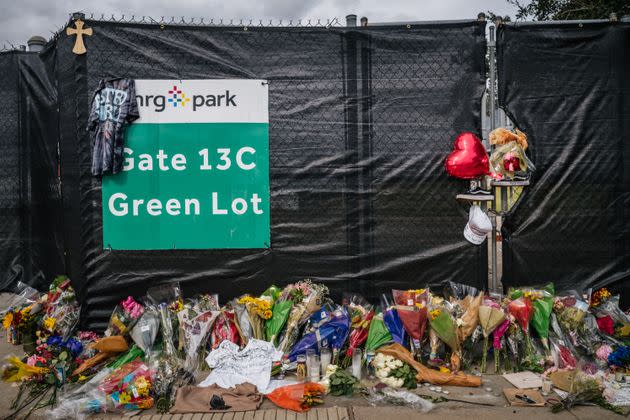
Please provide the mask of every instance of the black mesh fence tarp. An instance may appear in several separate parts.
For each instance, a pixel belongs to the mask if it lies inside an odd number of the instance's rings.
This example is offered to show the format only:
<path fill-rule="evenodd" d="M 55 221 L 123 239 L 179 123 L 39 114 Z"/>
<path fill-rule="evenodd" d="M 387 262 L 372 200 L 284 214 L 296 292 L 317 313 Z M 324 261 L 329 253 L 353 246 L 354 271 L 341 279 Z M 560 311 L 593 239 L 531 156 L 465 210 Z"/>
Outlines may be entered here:
<path fill-rule="evenodd" d="M 57 172 L 57 106 L 56 89 L 38 54 L 14 51 L 0 54 L 0 89 L 3 100 L 0 106 L 0 125 L 2 132 L 0 140 L 0 257 L 2 271 L 0 281 L 2 287 L 10 287 L 12 282 L 18 280 L 43 289 L 57 273 L 64 273 L 63 254 L 63 243 L 61 239 L 60 196 Z"/>
<path fill-rule="evenodd" d="M 54 47 L 54 60 L 59 91 L 64 220 L 68 270 L 82 298 L 84 326 L 102 328 L 114 305 L 126 295 L 142 295 L 150 286 L 179 280 L 186 294 L 202 291 L 217 291 L 226 299 L 244 292 L 258 293 L 272 283 L 280 285 L 306 277 L 326 283 L 336 298 L 344 291 L 358 291 L 373 299 L 390 288 L 438 284 L 450 279 L 483 287 L 487 277 L 486 249 L 468 244 L 462 234 L 468 210 L 455 201 L 454 196 L 466 186 L 446 176 L 442 163 L 458 133 L 465 130 L 480 132 L 480 99 L 485 86 L 485 24 L 478 22 L 421 25 L 408 27 L 330 28 L 193 27 L 126 24 L 86 21 L 95 34 L 86 39 L 87 55 L 77 56 L 71 52 L 74 38 L 61 34 Z M 269 80 L 271 224 L 271 250 L 123 251 L 103 249 L 100 180 L 90 175 L 91 140 L 85 128 L 90 96 L 100 79 L 113 76 L 140 79 L 191 79 L 252 78 Z"/>
<path fill-rule="evenodd" d="M 630 276 L 630 53 L 630 25 L 605 23 L 582 24 L 576 22 L 544 25 L 503 25 L 498 33 L 499 100 L 519 128 L 527 133 L 530 144 L 529 154 L 537 169 L 529 186 L 514 211 L 507 217 L 503 228 L 504 242 L 504 283 L 508 285 L 529 284 L 553 281 L 562 289 L 596 287 L 607 285 L 617 289 L 625 288 L 627 298 Z"/>

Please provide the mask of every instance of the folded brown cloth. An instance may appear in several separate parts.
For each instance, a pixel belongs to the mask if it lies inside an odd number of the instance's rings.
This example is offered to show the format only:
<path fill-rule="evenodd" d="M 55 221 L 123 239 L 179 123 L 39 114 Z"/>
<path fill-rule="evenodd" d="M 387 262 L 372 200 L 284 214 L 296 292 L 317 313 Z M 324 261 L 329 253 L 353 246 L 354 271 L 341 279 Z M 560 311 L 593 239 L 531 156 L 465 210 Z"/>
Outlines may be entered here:
<path fill-rule="evenodd" d="M 255 410 L 262 404 L 264 397 L 257 389 L 255 385 L 248 383 L 244 383 L 228 389 L 218 387 L 217 385 L 212 385 L 208 387 L 185 386 L 178 389 L 174 406 L 170 410 L 170 414 L 197 413 L 202 413 L 245 411 Z M 210 404 L 213 394 L 222 397 L 229 409 L 223 410 L 215 410 L 211 408 Z"/>

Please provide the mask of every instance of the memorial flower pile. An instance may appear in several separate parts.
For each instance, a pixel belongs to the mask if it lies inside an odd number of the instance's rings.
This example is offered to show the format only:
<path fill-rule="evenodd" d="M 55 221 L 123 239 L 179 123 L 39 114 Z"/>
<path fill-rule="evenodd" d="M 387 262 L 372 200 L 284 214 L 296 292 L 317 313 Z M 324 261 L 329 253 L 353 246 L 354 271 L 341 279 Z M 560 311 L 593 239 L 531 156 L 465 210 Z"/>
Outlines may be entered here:
<path fill-rule="evenodd" d="M 29 291 L 15 299 L 2 314 L 3 327 L 12 343 L 34 343 L 24 357 L 9 356 L 2 371 L 2 380 L 20 383 L 22 392 L 14 402 L 12 416 L 46 406 L 56 406 L 60 416 L 73 417 L 93 412 L 123 412 L 157 407 L 159 412 L 168 412 L 174 403 L 178 390 L 196 383 L 200 371 L 208 368 L 203 360 L 226 340 L 232 342 L 245 354 L 248 342 L 263 338 L 282 358 L 269 363 L 270 375 L 292 373 L 299 358 L 330 348 L 333 358 L 321 384 L 279 388 L 274 395 L 277 404 L 301 411 L 319 403 L 326 390 L 350 395 L 361 386 L 359 381 L 343 369 L 351 364 L 371 362 L 377 380 L 390 388 L 414 388 L 420 381 L 441 385 L 481 386 L 479 377 L 463 373 L 468 367 L 480 364 L 484 373 L 489 354 L 495 359 L 495 370 L 571 371 L 630 373 L 630 346 L 626 338 L 630 325 L 627 315 L 618 307 L 619 299 L 608 291 L 595 291 L 589 299 L 572 292 L 556 293 L 552 285 L 510 290 L 505 297 L 488 295 L 463 285 L 450 285 L 458 290 L 455 295 L 440 296 L 427 289 L 394 290 L 380 298 L 380 312 L 361 295 L 346 295 L 338 306 L 329 299 L 327 286 L 304 280 L 281 287 L 271 286 L 260 294 L 249 294 L 220 305 L 218 295 L 204 294 L 184 298 L 178 285 L 164 285 L 149 289 L 146 296 L 127 296 L 114 308 L 103 335 L 90 331 L 77 331 L 79 307 L 69 280 L 59 276 L 46 293 L 38 294 Z M 359 349 L 363 358 L 352 360 Z M 370 362 L 366 353 L 377 355 Z M 431 367 L 422 364 L 421 360 L 429 360 Z"/>

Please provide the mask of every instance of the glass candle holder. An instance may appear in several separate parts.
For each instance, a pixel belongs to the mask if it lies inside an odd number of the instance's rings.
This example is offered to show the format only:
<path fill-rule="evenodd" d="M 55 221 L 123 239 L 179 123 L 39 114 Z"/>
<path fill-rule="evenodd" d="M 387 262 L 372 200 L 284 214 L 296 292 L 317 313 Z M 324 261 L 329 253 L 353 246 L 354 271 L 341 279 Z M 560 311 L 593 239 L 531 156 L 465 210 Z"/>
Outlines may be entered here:
<path fill-rule="evenodd" d="M 308 378 L 309 382 L 318 382 L 320 379 L 320 356 L 316 352 L 312 351 L 307 353 L 306 358 L 306 362 Z"/>
<path fill-rule="evenodd" d="M 360 380 L 361 379 L 362 367 L 362 351 L 359 349 L 355 349 L 353 350 L 352 359 L 352 375 L 356 377 L 356 378 Z"/>
<path fill-rule="evenodd" d="M 296 357 L 296 376 L 298 380 L 299 381 L 303 381 L 306 377 L 307 370 L 306 363 L 306 355 L 302 354 L 301 354 Z"/>
<path fill-rule="evenodd" d="M 323 377 L 326 373 L 328 366 L 331 364 L 332 360 L 332 352 L 330 348 L 325 347 L 320 350 L 321 370 L 321 374 Z"/>

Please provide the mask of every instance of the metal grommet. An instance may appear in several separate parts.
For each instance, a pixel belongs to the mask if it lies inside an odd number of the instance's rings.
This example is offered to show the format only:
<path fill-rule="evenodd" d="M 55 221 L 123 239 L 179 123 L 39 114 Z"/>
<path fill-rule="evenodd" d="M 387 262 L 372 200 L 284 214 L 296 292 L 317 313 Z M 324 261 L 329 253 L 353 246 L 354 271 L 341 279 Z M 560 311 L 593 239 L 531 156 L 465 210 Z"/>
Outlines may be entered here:
<path fill-rule="evenodd" d="M 244 29 L 242 30 L 247 31 L 248 29 L 248 27 L 246 26 L 242 28 Z"/>
<path fill-rule="evenodd" d="M 165 25 L 164 24 L 160 24 L 160 26 L 159 26 L 161 30 L 164 30 L 165 29 Z"/>
<path fill-rule="evenodd" d="M 411 25 L 409 24 L 407 24 L 406 27 L 407 29 L 411 29 Z"/>
<path fill-rule="evenodd" d="M 583 27 L 583 23 L 579 23 L 578 27 L 579 25 L 579 28 L 581 28 Z"/>

